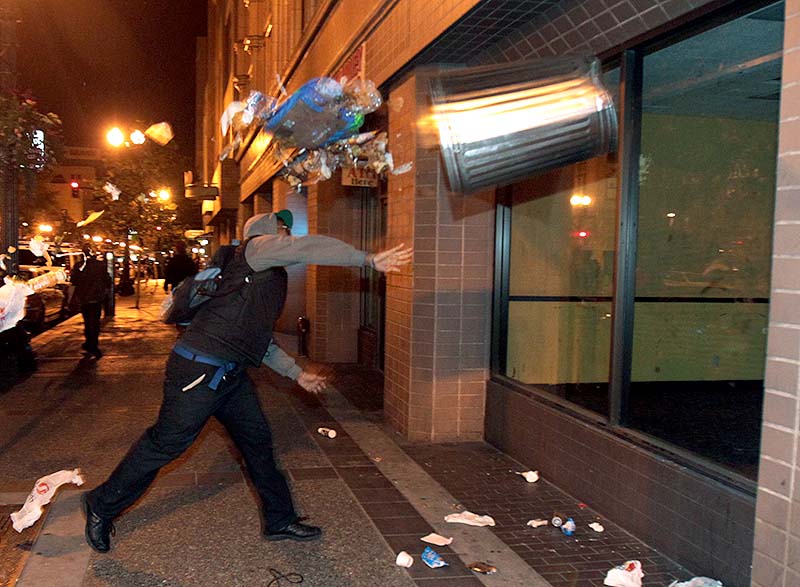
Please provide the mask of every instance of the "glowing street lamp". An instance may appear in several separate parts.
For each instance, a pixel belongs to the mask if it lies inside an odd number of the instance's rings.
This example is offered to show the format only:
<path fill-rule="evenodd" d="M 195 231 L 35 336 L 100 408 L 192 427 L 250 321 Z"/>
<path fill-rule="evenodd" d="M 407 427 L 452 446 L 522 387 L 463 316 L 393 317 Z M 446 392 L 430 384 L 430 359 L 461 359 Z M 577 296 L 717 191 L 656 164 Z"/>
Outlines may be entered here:
<path fill-rule="evenodd" d="M 108 143 L 114 147 L 120 147 L 125 141 L 125 137 L 122 131 L 118 127 L 114 127 L 107 132 L 106 137 Z"/>
<path fill-rule="evenodd" d="M 166 189 L 161 189 L 158 193 L 158 198 L 163 202 L 169 201 L 171 197 L 170 191 Z"/>
<path fill-rule="evenodd" d="M 53 229 L 52 225 L 46 224 L 39 224 L 38 229 L 40 232 L 45 233 L 49 233 L 53 231 Z"/>
<path fill-rule="evenodd" d="M 133 144 L 138 145 L 144 144 L 146 140 L 145 134 L 141 130 L 136 129 L 130 134 L 130 139 Z"/>

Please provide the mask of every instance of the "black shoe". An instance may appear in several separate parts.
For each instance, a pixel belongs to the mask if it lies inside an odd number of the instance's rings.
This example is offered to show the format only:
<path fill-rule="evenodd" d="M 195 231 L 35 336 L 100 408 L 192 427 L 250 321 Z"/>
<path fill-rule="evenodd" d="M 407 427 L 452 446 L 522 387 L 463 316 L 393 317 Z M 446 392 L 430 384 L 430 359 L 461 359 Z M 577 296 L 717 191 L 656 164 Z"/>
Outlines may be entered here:
<path fill-rule="evenodd" d="M 91 351 L 90 350 L 90 354 L 92 354 L 96 359 L 100 359 L 103 355 L 103 353 L 99 348 Z"/>
<path fill-rule="evenodd" d="M 266 540 L 275 541 L 284 540 L 307 541 L 315 540 L 321 538 L 322 530 L 318 527 L 301 523 L 302 522 L 294 522 L 277 531 L 266 532 L 264 536 Z"/>
<path fill-rule="evenodd" d="M 96 551 L 100 553 L 107 553 L 110 549 L 110 536 L 115 534 L 115 529 L 113 523 L 109 520 L 105 520 L 100 517 L 92 510 L 87 498 L 87 494 L 85 493 L 80 497 L 86 519 L 85 532 L 85 537 L 88 544 Z"/>

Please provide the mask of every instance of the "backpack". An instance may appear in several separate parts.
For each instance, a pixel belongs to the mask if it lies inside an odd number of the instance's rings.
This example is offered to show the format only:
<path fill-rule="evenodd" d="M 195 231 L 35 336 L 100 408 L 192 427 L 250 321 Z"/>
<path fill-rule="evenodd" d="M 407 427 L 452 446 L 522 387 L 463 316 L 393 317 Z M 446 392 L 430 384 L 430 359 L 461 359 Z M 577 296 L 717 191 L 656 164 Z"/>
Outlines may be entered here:
<path fill-rule="evenodd" d="M 245 281 L 223 291 L 220 288 L 225 267 L 234 256 L 238 247 L 231 245 L 225 245 L 220 248 L 208 268 L 192 276 L 187 277 L 178 284 L 163 302 L 161 310 L 161 319 L 163 323 L 183 325 L 189 324 L 201 307 L 212 298 L 225 296 L 229 294 L 243 286 Z"/>

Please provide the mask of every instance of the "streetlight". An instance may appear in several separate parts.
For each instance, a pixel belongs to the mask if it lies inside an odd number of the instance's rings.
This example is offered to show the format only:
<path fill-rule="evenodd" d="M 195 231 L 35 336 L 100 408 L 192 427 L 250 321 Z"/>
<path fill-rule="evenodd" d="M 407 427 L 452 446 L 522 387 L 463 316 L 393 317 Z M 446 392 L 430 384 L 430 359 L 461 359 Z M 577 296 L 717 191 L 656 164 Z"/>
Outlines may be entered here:
<path fill-rule="evenodd" d="M 46 233 L 50 233 L 53 229 L 52 225 L 46 224 L 39 224 L 38 228 L 40 232 Z"/>
<path fill-rule="evenodd" d="M 137 129 L 131 133 L 130 138 L 131 142 L 136 145 L 141 145 L 146 141 L 146 137 L 144 133 Z"/>
<path fill-rule="evenodd" d="M 161 189 L 158 193 L 158 198 L 163 202 L 169 201 L 171 199 L 171 195 L 169 190 L 165 189 Z"/>
<path fill-rule="evenodd" d="M 114 147 L 120 147 L 125 141 L 125 137 L 122 131 L 118 127 L 114 127 L 108 131 L 106 135 L 107 142 Z"/>

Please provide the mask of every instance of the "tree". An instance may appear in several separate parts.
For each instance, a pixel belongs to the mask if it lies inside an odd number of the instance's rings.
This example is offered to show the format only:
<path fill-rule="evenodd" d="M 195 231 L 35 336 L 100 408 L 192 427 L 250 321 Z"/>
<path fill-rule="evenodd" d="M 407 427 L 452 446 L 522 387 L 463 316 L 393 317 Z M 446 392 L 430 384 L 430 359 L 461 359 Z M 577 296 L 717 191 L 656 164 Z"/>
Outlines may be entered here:
<path fill-rule="evenodd" d="M 32 192 L 32 176 L 46 169 L 54 163 L 60 144 L 59 140 L 60 120 L 54 113 L 43 114 L 38 111 L 36 102 L 30 95 L 18 93 L 10 90 L 1 90 L 0 95 L 0 198 L 2 198 L 2 248 L 0 254 L 11 253 L 11 260 L 7 264 L 11 273 L 16 273 L 16 253 L 18 234 L 18 180 L 21 175 L 24 180 L 26 196 Z"/>
<path fill-rule="evenodd" d="M 185 164 L 175 144 L 160 146 L 150 141 L 140 145 L 120 149 L 109 153 L 104 160 L 104 170 L 93 190 L 93 207 L 95 211 L 104 210 L 104 214 L 94 223 L 94 229 L 112 235 L 128 245 L 135 244 L 142 248 L 158 251 L 183 237 L 184 231 L 192 225 L 192 204 L 179 196 L 183 192 L 182 175 Z M 126 246 L 123 274 L 120 284 L 120 295 L 129 295 L 134 293 L 129 275 L 130 259 L 130 248 Z M 160 190 L 168 190 L 171 195 L 170 201 L 162 200 L 159 195 Z"/>

